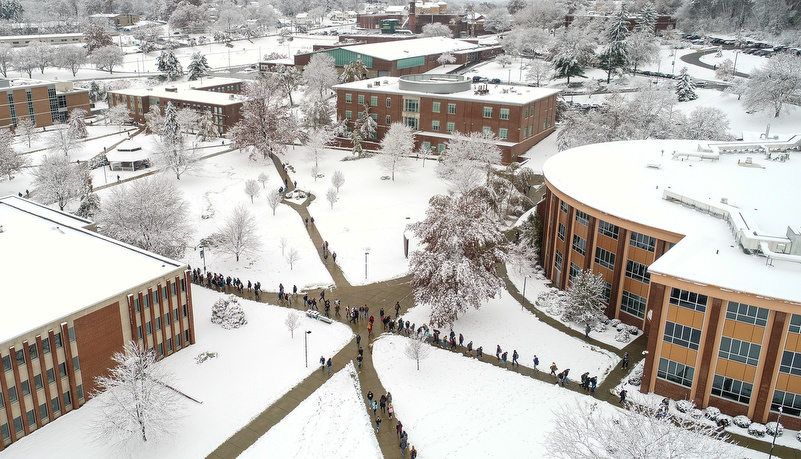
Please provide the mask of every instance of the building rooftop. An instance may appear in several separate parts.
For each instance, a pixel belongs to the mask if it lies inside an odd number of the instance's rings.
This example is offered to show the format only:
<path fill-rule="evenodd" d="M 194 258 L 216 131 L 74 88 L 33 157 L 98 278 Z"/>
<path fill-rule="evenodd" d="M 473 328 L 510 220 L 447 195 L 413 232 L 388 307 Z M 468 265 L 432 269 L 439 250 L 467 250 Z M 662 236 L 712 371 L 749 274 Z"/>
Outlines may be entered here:
<path fill-rule="evenodd" d="M 377 43 L 348 46 L 344 48 L 355 53 L 364 55 L 388 61 L 394 61 L 408 58 L 425 56 L 447 52 L 456 52 L 462 50 L 475 49 L 479 48 L 479 45 L 463 40 L 441 37 L 426 37 Z"/>
<path fill-rule="evenodd" d="M 105 301 L 134 286 L 142 284 L 180 268 L 182 264 L 105 237 L 87 229 L 91 222 L 14 196 L 0 197 L 0 252 L 5 262 L 0 264 L 0 278 L 7 280 L 0 302 L 0 342 L 6 342 L 49 323 L 58 321 L 86 307 Z"/>
<path fill-rule="evenodd" d="M 401 77 L 380 77 L 341 84 L 333 87 L 336 89 L 393 94 L 424 95 L 451 99 L 475 101 L 479 100 L 490 103 L 513 104 L 523 105 L 558 93 L 560 89 L 537 87 L 513 86 L 501 84 L 475 83 L 471 82 L 467 85 L 470 89 L 444 94 L 436 92 L 425 92 L 425 85 L 419 85 L 419 91 L 401 89 Z M 441 77 L 445 79 L 450 79 L 455 77 L 464 78 L 459 76 L 430 74 L 426 73 L 427 78 L 434 79 Z M 405 77 L 415 77 L 415 75 Z"/>
<path fill-rule="evenodd" d="M 801 242 L 792 243 L 792 232 L 801 233 L 801 201 L 787 198 L 801 195 L 801 155 L 796 144 L 761 141 L 771 151 L 770 156 L 756 144 L 647 140 L 588 145 L 561 152 L 547 161 L 543 167 L 545 178 L 552 187 L 602 213 L 685 236 L 682 240 L 649 267 L 651 273 L 667 275 L 693 282 L 801 304 L 801 290 L 796 286 L 801 274 Z M 766 258 L 764 249 L 779 252 L 794 245 L 794 255 L 774 254 Z"/>
<path fill-rule="evenodd" d="M 241 103 L 244 99 L 242 96 L 228 93 L 209 91 L 205 89 L 212 87 L 229 84 L 239 84 L 244 82 L 239 79 L 206 77 L 201 80 L 170 83 L 172 84 L 151 87 L 131 88 L 113 90 L 112 92 L 125 95 L 137 97 L 150 97 L 167 98 L 186 102 L 203 103 L 217 105 L 228 105 Z"/>

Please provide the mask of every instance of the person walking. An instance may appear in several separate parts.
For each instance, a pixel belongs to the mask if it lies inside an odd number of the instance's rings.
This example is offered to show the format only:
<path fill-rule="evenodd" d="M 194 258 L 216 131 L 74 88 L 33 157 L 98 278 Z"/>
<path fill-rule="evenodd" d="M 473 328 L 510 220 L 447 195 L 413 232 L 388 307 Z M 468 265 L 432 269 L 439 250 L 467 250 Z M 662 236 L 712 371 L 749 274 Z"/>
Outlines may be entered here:
<path fill-rule="evenodd" d="M 405 458 L 405 454 L 407 446 L 407 443 L 405 438 L 404 438 L 402 439 L 401 440 L 399 446 L 401 450 L 402 458 L 406 459 Z"/>
<path fill-rule="evenodd" d="M 363 357 L 362 355 L 359 355 L 357 358 L 358 369 L 360 370 L 362 365 Z"/>
<path fill-rule="evenodd" d="M 393 419 L 394 411 L 394 406 L 390 403 L 389 402 L 387 410 L 388 414 L 390 420 Z"/>
<path fill-rule="evenodd" d="M 482 359 L 483 355 L 483 346 L 479 346 L 476 351 L 477 353 L 477 358 Z"/>
<path fill-rule="evenodd" d="M 367 395 L 368 401 L 368 407 L 371 407 L 372 405 L 373 397 L 373 393 L 370 391 L 369 390 Z"/>
<path fill-rule="evenodd" d="M 594 391 L 597 386 L 598 379 L 597 376 L 594 376 L 590 378 L 590 393 L 594 393 Z"/>
<path fill-rule="evenodd" d="M 382 395 L 380 398 L 380 403 L 379 403 L 381 410 L 381 412 L 386 412 L 386 395 Z"/>
<path fill-rule="evenodd" d="M 357 334 L 356 339 L 357 348 L 360 348 L 361 337 L 360 334 Z"/>
<path fill-rule="evenodd" d="M 376 428 L 376 433 L 380 432 L 379 431 L 380 425 L 382 421 L 381 420 L 380 416 L 376 416 L 375 420 Z M 375 413 L 375 408 L 374 411 Z"/>
<path fill-rule="evenodd" d="M 410 452 L 410 459 L 416 459 L 418 454 L 417 451 L 414 446 L 412 446 Z"/>
<path fill-rule="evenodd" d="M 552 364 L 550 367 L 550 374 L 554 376 L 557 376 L 556 372 L 558 369 L 558 368 L 555 363 L 556 362 L 552 362 Z"/>
<path fill-rule="evenodd" d="M 472 356 L 472 349 L 473 345 L 472 341 L 470 341 L 467 346 L 468 354 Z"/>
<path fill-rule="evenodd" d="M 321 372 L 324 371 L 325 367 L 325 365 L 326 361 L 324 356 L 321 356 L 320 358 Z"/>
<path fill-rule="evenodd" d="M 326 364 L 328 368 L 328 374 L 329 376 L 331 375 L 332 361 L 329 357 L 326 363 Z"/>
<path fill-rule="evenodd" d="M 622 364 L 621 368 L 623 369 L 627 369 L 629 365 L 629 353 L 627 352 L 625 352 L 622 360 Z"/>
<path fill-rule="evenodd" d="M 461 347 L 463 346 L 464 338 L 464 337 L 461 332 L 459 335 L 459 346 Z"/>
<path fill-rule="evenodd" d="M 372 408 L 375 416 L 377 414 L 378 406 L 378 402 L 375 400 L 373 400 L 372 404 Z"/>
<path fill-rule="evenodd" d="M 500 355 L 502 352 L 502 350 L 499 344 L 498 346 L 497 344 L 496 349 L 496 357 L 499 361 L 500 359 Z"/>
<path fill-rule="evenodd" d="M 508 352 L 503 352 L 502 356 L 501 357 L 503 365 L 506 369 L 508 363 L 507 360 L 507 358 Z"/>
<path fill-rule="evenodd" d="M 585 326 L 585 337 L 588 338 L 591 330 L 589 323 L 586 323 Z"/>
<path fill-rule="evenodd" d="M 401 307 L 399 303 L 400 302 L 396 302 L 395 309 L 396 313 L 396 317 L 399 316 L 399 311 Z"/>
<path fill-rule="evenodd" d="M 337 255 L 335 251 L 333 252 L 332 253 L 332 259 L 335 264 L 336 262 Z"/>
<path fill-rule="evenodd" d="M 623 389 L 625 390 L 621 390 L 620 395 L 619 393 L 620 398 L 618 404 L 622 406 L 626 403 L 627 390 Z"/>
<path fill-rule="evenodd" d="M 396 432 L 399 439 L 401 436 L 401 432 L 403 431 L 403 427 L 401 422 L 399 420 L 396 425 Z"/>
<path fill-rule="evenodd" d="M 539 360 L 537 355 L 535 354 L 534 358 L 533 359 L 533 369 L 536 371 L 538 371 Z"/>
<path fill-rule="evenodd" d="M 518 361 L 519 355 L 517 351 L 516 350 L 513 350 L 512 360 L 513 366 L 519 366 L 519 362 Z"/>

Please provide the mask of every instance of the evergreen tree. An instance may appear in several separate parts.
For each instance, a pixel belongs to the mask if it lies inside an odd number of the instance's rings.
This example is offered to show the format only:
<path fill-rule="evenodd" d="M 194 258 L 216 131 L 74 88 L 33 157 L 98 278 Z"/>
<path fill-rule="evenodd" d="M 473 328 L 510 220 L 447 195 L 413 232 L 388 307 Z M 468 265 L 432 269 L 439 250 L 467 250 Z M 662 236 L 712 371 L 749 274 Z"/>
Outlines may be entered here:
<path fill-rule="evenodd" d="M 580 324 L 586 323 L 595 324 L 604 311 L 603 297 L 604 285 L 604 280 L 600 274 L 596 275 L 589 270 L 582 270 L 572 279 L 571 284 L 567 291 L 566 303 L 562 319 Z"/>
<path fill-rule="evenodd" d="M 363 62 L 359 58 L 354 62 L 352 61 L 345 66 L 340 76 L 340 80 L 344 83 L 349 83 L 354 81 L 358 81 L 366 78 L 367 74 L 367 69 Z"/>
<path fill-rule="evenodd" d="M 79 108 L 77 108 L 70 111 L 69 113 L 68 126 L 69 124 L 68 135 L 74 139 L 81 139 L 86 138 L 88 134 L 85 122 L 86 111 Z"/>
<path fill-rule="evenodd" d="M 607 32 L 609 42 L 603 52 L 599 55 L 597 66 L 607 72 L 607 85 L 611 80 L 611 75 L 614 71 L 623 67 L 628 64 L 627 45 L 625 41 L 628 34 L 628 25 L 627 14 L 625 7 L 621 7 L 620 12 L 615 15 Z"/>
<path fill-rule="evenodd" d="M 175 56 L 172 50 L 166 50 L 161 53 L 157 60 L 157 69 L 161 72 L 165 73 L 168 79 L 171 81 L 175 80 L 184 74 L 182 66 Z"/>
<path fill-rule="evenodd" d="M 681 68 L 680 74 L 676 82 L 675 91 L 678 97 L 678 101 L 681 102 L 693 100 L 697 99 L 697 96 L 695 92 L 695 85 L 690 75 L 689 75 L 687 67 Z"/>
<path fill-rule="evenodd" d="M 657 16 L 657 12 L 652 2 L 647 2 L 642 8 L 639 13 L 640 16 L 636 22 L 636 29 L 652 35 L 654 34 L 655 30 Z"/>
<path fill-rule="evenodd" d="M 210 66 L 207 61 L 206 57 L 199 52 L 195 52 L 192 56 L 191 61 L 187 66 L 188 78 L 189 81 L 193 81 L 199 79 L 201 79 L 209 73 Z"/>
<path fill-rule="evenodd" d="M 201 141 L 205 141 L 219 137 L 217 127 L 214 123 L 213 116 L 210 110 L 204 110 L 200 118 L 197 136 Z"/>

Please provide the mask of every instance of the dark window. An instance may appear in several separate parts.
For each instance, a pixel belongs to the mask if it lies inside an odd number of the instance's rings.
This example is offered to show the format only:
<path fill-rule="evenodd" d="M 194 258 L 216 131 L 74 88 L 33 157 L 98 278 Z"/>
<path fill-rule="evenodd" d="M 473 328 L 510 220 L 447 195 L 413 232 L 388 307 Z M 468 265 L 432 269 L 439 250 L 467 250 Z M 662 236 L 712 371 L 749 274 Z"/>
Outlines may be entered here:
<path fill-rule="evenodd" d="M 23 430 L 23 425 L 21 417 L 18 416 L 13 419 L 14 426 L 15 432 L 22 432 Z"/>
<path fill-rule="evenodd" d="M 576 216 L 575 218 L 576 222 L 584 226 L 588 226 L 589 222 L 589 216 L 585 212 L 578 210 L 576 212 Z"/>
<path fill-rule="evenodd" d="M 79 400 L 84 398 L 83 388 L 82 385 L 78 385 L 76 388 L 77 394 Z"/>
<path fill-rule="evenodd" d="M 15 386 L 12 386 L 8 388 L 9 396 L 9 401 L 10 403 L 14 403 L 18 401 L 18 396 L 17 391 Z"/>
<path fill-rule="evenodd" d="M 622 294 L 621 303 L 621 311 L 625 312 L 639 318 L 644 318 L 647 302 L 646 298 L 640 296 L 624 290 Z"/>
<path fill-rule="evenodd" d="M 69 391 L 65 391 L 63 395 L 64 399 L 64 406 L 67 407 L 70 405 L 71 405 L 71 395 Z"/>
<path fill-rule="evenodd" d="M 190 337 L 189 330 L 185 330 L 184 335 L 184 342 L 187 343 L 190 341 Z"/>
<path fill-rule="evenodd" d="M 172 338 L 168 338 L 167 341 L 167 348 L 168 352 L 169 352 L 173 351 Z"/>
<path fill-rule="evenodd" d="M 562 201 L 560 205 L 560 208 L 563 213 L 567 214 L 569 206 L 568 205 L 565 201 Z"/>
<path fill-rule="evenodd" d="M 563 254 L 558 250 L 556 250 L 555 255 L 555 268 L 559 271 L 563 270 L 562 269 L 563 258 Z"/>
<path fill-rule="evenodd" d="M 760 345 L 727 337 L 722 337 L 720 346 L 719 355 L 722 358 L 754 366 L 757 366 L 759 359 L 761 349 Z"/>
<path fill-rule="evenodd" d="M 595 260 L 596 264 L 611 270 L 614 270 L 615 254 L 604 249 L 600 247 L 596 247 Z"/>
<path fill-rule="evenodd" d="M 25 365 L 25 355 L 23 350 L 17 350 L 16 353 L 16 364 L 19 366 Z"/>
<path fill-rule="evenodd" d="M 137 331 L 138 339 L 142 339 L 143 335 L 142 334 L 142 328 L 141 326 L 137 326 Z"/>
<path fill-rule="evenodd" d="M 160 317 L 156 317 L 156 330 L 161 330 L 161 317 L 159 316 Z"/>
<path fill-rule="evenodd" d="M 689 366 L 666 359 L 660 358 L 657 377 L 688 387 L 692 387 L 692 383 L 694 374 L 694 368 Z"/>
<path fill-rule="evenodd" d="M 48 416 L 46 402 L 40 405 L 39 404 L 39 408 L 40 418 L 43 420 L 48 418 Z"/>
<path fill-rule="evenodd" d="M 178 309 L 174 309 L 173 312 L 174 319 L 177 323 L 179 320 L 179 313 Z"/>
<path fill-rule="evenodd" d="M 771 410 L 777 413 L 780 406 L 784 414 L 798 417 L 801 416 L 801 395 L 782 391 L 775 389 L 771 406 Z"/>
<path fill-rule="evenodd" d="M 63 377 L 67 376 L 67 372 L 66 363 L 63 362 L 59 364 L 59 372 L 61 377 Z"/>
<path fill-rule="evenodd" d="M 33 360 L 38 358 L 38 349 L 36 345 L 37 344 L 32 344 L 30 345 L 29 346 L 29 350 L 30 358 Z"/>
<path fill-rule="evenodd" d="M 566 232 L 566 228 L 562 223 L 558 223 L 558 229 L 557 236 L 558 236 L 560 240 L 564 241 L 565 239 Z"/>
<path fill-rule="evenodd" d="M 183 317 L 187 317 L 188 313 L 187 305 L 185 303 L 182 308 L 183 310 Z"/>
<path fill-rule="evenodd" d="M 165 326 L 169 326 L 171 323 L 171 317 L 169 313 L 165 313 L 164 316 L 164 320 Z"/>
<path fill-rule="evenodd" d="M 630 238 L 630 245 L 646 250 L 650 252 L 655 252 L 655 238 L 636 232 L 632 232 Z"/>
<path fill-rule="evenodd" d="M 32 409 L 27 412 L 27 418 L 29 426 L 31 426 L 35 425 L 36 422 L 34 410 Z"/>
<path fill-rule="evenodd" d="M 598 233 L 604 235 L 613 239 L 618 239 L 619 229 L 617 226 L 606 222 L 602 220 L 599 220 L 598 229 Z"/>
<path fill-rule="evenodd" d="M 762 327 L 766 326 L 769 313 L 768 309 L 756 307 L 741 303 L 733 302 L 729 301 L 727 307 L 726 318 L 754 325 L 762 326 Z"/>
<path fill-rule="evenodd" d="M 48 354 L 51 352 L 49 336 L 42 339 L 43 354 Z"/>
<path fill-rule="evenodd" d="M 49 383 L 53 383 L 55 380 L 55 376 L 54 369 L 50 368 L 52 369 L 47 369 L 46 371 L 48 382 Z"/>
<path fill-rule="evenodd" d="M 665 328 L 664 341 L 670 343 L 693 350 L 698 350 L 700 342 L 701 331 L 688 326 L 683 325 L 668 321 L 666 321 Z"/>
<path fill-rule="evenodd" d="M 9 425 L 7 424 L 4 424 L 0 425 L 0 436 L 1 434 L 3 440 L 6 440 L 10 438 L 10 432 Z"/>
<path fill-rule="evenodd" d="M 647 270 L 648 266 L 631 260 L 627 260 L 626 270 L 625 275 L 630 278 L 641 282 L 646 284 L 650 284 L 650 275 Z"/>
<path fill-rule="evenodd" d="M 801 375 L 801 353 L 797 353 L 792 351 L 783 351 L 780 367 L 780 372 L 796 375 Z"/>
<path fill-rule="evenodd" d="M 714 375 L 713 384 L 711 394 L 717 396 L 729 399 L 738 402 L 746 404 L 750 403 L 750 397 L 752 392 L 753 386 L 752 384 L 731 378 L 718 375 Z"/>
<path fill-rule="evenodd" d="M 28 380 L 25 380 L 20 383 L 22 394 L 24 396 L 30 395 L 31 391 L 30 388 L 30 384 Z"/>
<path fill-rule="evenodd" d="M 583 256 L 586 254 L 586 240 L 577 235 L 573 234 L 573 242 L 572 246 L 574 250 L 578 253 Z"/>
<path fill-rule="evenodd" d="M 146 322 L 146 331 L 147 335 L 151 335 L 152 333 L 152 327 L 150 322 Z"/>
<path fill-rule="evenodd" d="M 63 346 L 61 334 L 60 333 L 56 333 L 54 336 L 54 338 L 55 344 L 57 349 L 62 347 Z"/>
<path fill-rule="evenodd" d="M 6 355 L 2 357 L 3 367 L 5 372 L 12 370 L 12 366 L 10 356 Z"/>
<path fill-rule="evenodd" d="M 675 305 L 701 312 L 705 312 L 708 299 L 707 296 L 675 288 L 671 288 L 669 303 Z"/>
<path fill-rule="evenodd" d="M 42 389 L 43 387 L 43 381 L 42 376 L 41 374 L 37 374 L 34 376 L 34 380 L 35 388 L 38 389 Z"/>
<path fill-rule="evenodd" d="M 72 358 L 74 370 L 76 371 L 80 371 L 80 365 L 79 360 L 77 356 L 76 356 Z"/>
<path fill-rule="evenodd" d="M 135 312 L 138 313 L 140 312 L 139 298 L 134 298 Z"/>
<path fill-rule="evenodd" d="M 51 402 L 52 411 L 55 413 L 60 411 L 60 405 L 58 397 L 56 397 L 52 399 Z"/>
<path fill-rule="evenodd" d="M 570 266 L 569 275 L 569 282 L 573 283 L 576 277 L 581 272 L 581 268 L 576 264 L 572 262 L 571 262 Z"/>
<path fill-rule="evenodd" d="M 68 328 L 69 340 L 70 342 L 74 342 L 75 340 L 75 334 L 74 327 L 70 327 Z"/>
<path fill-rule="evenodd" d="M 158 343 L 158 354 L 159 356 L 163 356 L 164 354 L 164 348 L 163 343 Z"/>

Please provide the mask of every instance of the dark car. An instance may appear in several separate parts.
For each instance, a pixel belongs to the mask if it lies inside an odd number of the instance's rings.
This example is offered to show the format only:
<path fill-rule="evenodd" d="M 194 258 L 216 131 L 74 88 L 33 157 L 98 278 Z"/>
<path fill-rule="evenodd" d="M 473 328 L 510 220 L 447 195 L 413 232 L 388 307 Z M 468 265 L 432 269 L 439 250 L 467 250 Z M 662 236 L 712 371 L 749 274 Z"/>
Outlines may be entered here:
<path fill-rule="evenodd" d="M 480 82 L 482 79 L 482 77 L 477 75 L 472 77 L 472 81 L 475 83 Z"/>
<path fill-rule="evenodd" d="M 490 80 L 490 83 L 495 84 L 500 84 L 501 82 L 502 81 L 498 78 L 492 78 L 494 79 Z"/>

